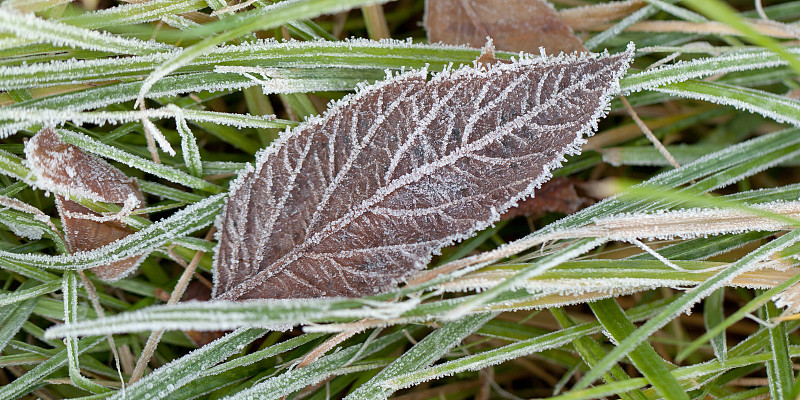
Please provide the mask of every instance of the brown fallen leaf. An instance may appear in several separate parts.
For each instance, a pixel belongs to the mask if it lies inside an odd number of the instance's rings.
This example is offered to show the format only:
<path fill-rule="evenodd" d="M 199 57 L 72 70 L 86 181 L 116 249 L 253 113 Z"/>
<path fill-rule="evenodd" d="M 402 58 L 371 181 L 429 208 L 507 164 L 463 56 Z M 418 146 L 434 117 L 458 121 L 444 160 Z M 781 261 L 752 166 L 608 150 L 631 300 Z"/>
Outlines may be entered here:
<path fill-rule="evenodd" d="M 232 184 L 229 198 L 217 225 L 219 242 L 214 263 L 214 298 L 223 299 L 290 298 L 369 295 L 386 290 L 427 265 L 433 253 L 496 222 L 504 212 L 531 193 L 551 176 L 549 171 L 561 164 L 565 154 L 578 152 L 585 135 L 593 133 L 632 57 L 632 48 L 623 54 L 596 56 L 523 57 L 512 63 L 498 63 L 479 68 L 466 67 L 434 75 L 429 81 L 427 70 L 411 71 L 387 79 L 339 101 L 321 117 L 313 118 L 283 136 L 257 155 L 255 167 L 247 167 Z"/>
<path fill-rule="evenodd" d="M 481 47 L 486 43 L 487 37 L 491 37 L 497 49 L 508 51 L 521 51 L 538 55 L 540 46 L 545 48 L 549 53 L 587 51 L 582 43 L 573 33 L 572 29 L 562 21 L 555 9 L 544 1 L 534 0 L 426 0 L 424 24 L 428 34 L 428 38 L 431 43 L 440 42 L 450 44 L 460 44 Z"/>
<path fill-rule="evenodd" d="M 540 189 L 535 192 L 536 196 L 523 200 L 516 206 L 507 211 L 501 218 L 501 220 L 511 219 L 516 217 L 523 216 L 530 217 L 536 219 L 541 217 L 548 213 L 553 212 L 565 214 L 571 214 L 576 212 L 595 203 L 598 200 L 583 192 L 580 187 L 581 180 L 559 177 L 545 183 Z"/>
<path fill-rule="evenodd" d="M 101 159 L 87 153 L 75 146 L 62 142 L 54 130 L 46 127 L 28 141 L 25 147 L 26 159 L 31 171 L 37 179 L 35 183 L 39 188 L 56 193 L 56 202 L 62 221 L 68 243 L 72 252 L 87 251 L 98 248 L 123 238 L 135 232 L 116 217 L 103 216 L 64 196 L 77 196 L 122 206 L 128 212 L 144 207 L 144 198 L 138 187 L 136 181 Z M 136 256 L 91 269 L 98 277 L 108 280 L 119 279 L 134 269 L 143 257 Z"/>

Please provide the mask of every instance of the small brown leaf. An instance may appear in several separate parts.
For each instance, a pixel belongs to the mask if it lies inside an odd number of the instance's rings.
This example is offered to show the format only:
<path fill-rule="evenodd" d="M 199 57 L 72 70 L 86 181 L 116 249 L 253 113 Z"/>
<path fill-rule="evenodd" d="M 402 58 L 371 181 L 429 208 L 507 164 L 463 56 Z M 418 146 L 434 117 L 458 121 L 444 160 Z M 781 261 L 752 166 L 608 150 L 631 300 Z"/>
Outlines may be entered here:
<path fill-rule="evenodd" d="M 521 201 L 517 206 L 507 211 L 500 219 L 503 220 L 514 218 L 520 216 L 527 216 L 535 219 L 541 217 L 550 212 L 556 212 L 564 214 L 571 214 L 595 203 L 597 199 L 591 197 L 579 188 L 579 181 L 562 177 L 559 177 L 545 183 L 540 189 L 536 191 L 536 197 L 532 197 Z"/>
<path fill-rule="evenodd" d="M 56 193 L 56 202 L 66 234 L 66 238 L 72 252 L 92 250 L 126 237 L 135 232 L 120 221 L 105 217 L 65 197 L 66 196 L 78 196 L 108 203 L 114 203 L 124 207 L 126 203 L 131 211 L 144 206 L 144 198 L 137 185 L 136 181 L 104 161 L 83 151 L 78 147 L 62 142 L 53 129 L 45 128 L 27 142 L 25 149 L 28 164 L 32 172 L 37 178 L 36 185 L 42 189 Z M 118 279 L 135 268 L 143 257 L 137 256 L 92 269 L 100 278 L 109 280 Z"/>
<path fill-rule="evenodd" d="M 545 48 L 549 53 L 583 51 L 587 51 L 582 43 L 573 33 L 572 29 L 562 21 L 555 9 L 544 1 L 535 0 L 426 0 L 424 25 L 428 33 L 429 43 L 442 42 L 447 44 L 468 45 L 475 47 L 483 47 L 487 37 L 492 37 L 496 49 L 508 51 L 520 51 L 539 54 L 539 47 Z"/>
<path fill-rule="evenodd" d="M 230 196 L 217 223 L 219 243 L 214 266 L 215 299 L 291 298 L 370 295 L 391 287 L 428 263 L 433 253 L 486 227 L 551 176 L 549 171 L 559 165 L 565 154 L 578 152 L 585 134 L 592 134 L 633 54 L 631 50 L 612 56 L 564 56 L 552 58 L 524 58 L 511 63 L 497 63 L 484 68 L 468 68 L 443 72 L 427 81 L 427 70 L 407 72 L 365 88 L 333 105 L 322 117 L 313 118 L 284 135 L 257 155 L 255 167 L 246 168 L 231 186 Z"/>

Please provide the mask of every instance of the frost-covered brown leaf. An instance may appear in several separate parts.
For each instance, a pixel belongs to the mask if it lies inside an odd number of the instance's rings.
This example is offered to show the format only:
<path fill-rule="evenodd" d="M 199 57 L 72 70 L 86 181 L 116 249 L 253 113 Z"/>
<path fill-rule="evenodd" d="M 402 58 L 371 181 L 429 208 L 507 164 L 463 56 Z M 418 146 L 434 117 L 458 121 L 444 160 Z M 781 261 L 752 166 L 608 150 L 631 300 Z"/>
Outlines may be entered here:
<path fill-rule="evenodd" d="M 56 193 L 56 203 L 71 252 L 92 250 L 129 236 L 135 232 L 121 221 L 105 217 L 64 196 L 76 196 L 123 206 L 127 204 L 129 211 L 144 207 L 144 198 L 135 180 L 125 175 L 122 171 L 70 144 L 64 143 L 53 129 L 45 128 L 27 142 L 25 149 L 27 161 L 36 179 L 36 185 L 41 188 Z M 130 272 L 136 267 L 143 256 L 136 256 L 91 269 L 102 279 L 118 279 Z"/>
<path fill-rule="evenodd" d="M 215 263 L 215 298 L 223 299 L 284 298 L 367 295 L 386 290 L 428 264 L 433 253 L 497 221 L 503 213 L 547 180 L 566 154 L 577 152 L 585 134 L 592 134 L 631 59 L 632 51 L 608 56 L 572 56 L 524 58 L 510 63 L 499 63 L 480 68 L 467 67 L 434 75 L 429 81 L 427 70 L 410 71 L 369 86 L 337 103 L 321 117 L 314 118 L 285 135 L 257 155 L 255 167 L 246 168 L 232 186 L 230 197 L 218 224 L 218 247 Z"/>
<path fill-rule="evenodd" d="M 479 46 L 484 44 L 487 37 L 491 37 L 499 50 L 538 53 L 539 47 L 543 47 L 550 53 L 581 51 L 587 51 L 580 39 L 575 36 L 570 26 L 564 23 L 554 8 L 542 0 L 426 0 L 425 5 L 425 26 L 430 42 Z"/>

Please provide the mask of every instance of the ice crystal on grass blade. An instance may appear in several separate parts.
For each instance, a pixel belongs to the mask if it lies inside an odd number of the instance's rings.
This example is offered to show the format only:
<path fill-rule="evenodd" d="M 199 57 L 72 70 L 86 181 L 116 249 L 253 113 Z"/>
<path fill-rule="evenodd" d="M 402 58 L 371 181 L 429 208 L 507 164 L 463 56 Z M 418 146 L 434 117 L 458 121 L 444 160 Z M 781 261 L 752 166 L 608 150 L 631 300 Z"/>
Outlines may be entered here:
<path fill-rule="evenodd" d="M 282 137 L 257 155 L 255 166 L 246 168 L 233 184 L 225 209 L 217 222 L 219 245 L 214 266 L 216 299 L 288 298 L 371 295 L 391 287 L 426 265 L 434 252 L 496 222 L 502 213 L 533 192 L 564 159 L 564 155 L 578 152 L 585 134 L 592 134 L 632 57 L 632 47 L 622 54 L 597 56 L 525 57 L 512 63 L 445 71 L 428 79 L 428 70 L 416 70 L 396 75 L 341 100 L 321 117 L 313 118 Z"/>
<path fill-rule="evenodd" d="M 136 181 L 102 160 L 84 152 L 78 147 L 62 142 L 54 130 L 50 128 L 45 128 L 27 142 L 25 149 L 27 161 L 36 179 L 36 185 L 42 189 L 56 193 L 56 202 L 71 251 L 89 251 L 127 237 L 135 232 L 121 221 L 119 216 L 105 217 L 68 198 L 71 196 L 83 197 L 99 201 L 118 204 L 123 206 L 122 214 L 144 206 L 144 198 L 138 187 Z M 135 268 L 143 257 L 135 256 L 91 269 L 102 279 L 118 279 Z"/>

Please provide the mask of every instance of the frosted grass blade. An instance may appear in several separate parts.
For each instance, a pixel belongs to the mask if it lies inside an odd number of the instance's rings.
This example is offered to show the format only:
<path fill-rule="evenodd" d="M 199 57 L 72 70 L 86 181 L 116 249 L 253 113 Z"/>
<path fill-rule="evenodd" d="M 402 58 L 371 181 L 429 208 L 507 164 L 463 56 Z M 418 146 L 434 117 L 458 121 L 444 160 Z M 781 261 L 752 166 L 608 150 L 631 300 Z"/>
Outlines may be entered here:
<path fill-rule="evenodd" d="M 295 20 L 308 19 L 324 14 L 333 13 L 364 5 L 378 3 L 378 0 L 289 0 L 243 14 L 221 21 L 225 25 L 234 26 L 224 33 L 212 36 L 183 50 L 177 55 L 164 62 L 153 71 L 143 82 L 136 103 L 141 103 L 153 84 L 179 68 L 188 64 L 198 57 L 209 52 L 215 46 L 248 33 L 255 30 L 267 30 Z"/>
<path fill-rule="evenodd" d="M 195 136 L 194 135 L 187 124 L 181 109 L 173 105 L 172 109 L 175 111 L 176 126 L 181 138 L 181 151 L 185 164 L 191 175 L 200 178 L 203 176 L 202 163 Z"/>
<path fill-rule="evenodd" d="M 301 368 L 296 368 L 261 382 L 243 391 L 223 398 L 225 400 L 258 400 L 279 399 L 296 391 L 322 381 L 330 376 L 335 375 L 337 370 L 345 367 L 352 363 L 368 357 L 374 353 L 381 350 L 394 343 L 407 340 L 404 332 L 400 331 L 385 335 L 376 339 L 344 348 L 334 353 L 320 358 L 309 365 Z"/>
<path fill-rule="evenodd" d="M 105 388 L 81 375 L 78 357 L 80 353 L 77 338 L 65 338 L 65 342 L 67 353 L 67 360 L 70 379 L 74 385 L 92 393 L 107 393 L 111 389 Z M 66 271 L 63 277 L 62 290 L 64 305 L 64 323 L 68 325 L 77 321 L 77 280 L 74 271 Z"/>
<path fill-rule="evenodd" d="M 2 323 L 0 327 L 0 351 L 2 351 L 8 343 L 17 333 L 21 328 L 23 324 L 27 321 L 38 301 L 38 297 L 28 299 L 18 303 L 5 305 L 0 308 L 0 323 Z M 27 287 L 32 286 L 32 284 L 22 285 L 23 291 Z"/>
<path fill-rule="evenodd" d="M 119 241 L 95 250 L 67 255 L 54 256 L 38 254 L 19 254 L 0 250 L 0 262 L 20 264 L 22 268 L 30 267 L 60 269 L 86 269 L 142 254 L 147 254 L 168 243 L 210 225 L 223 206 L 225 194 L 213 196 L 191 205 L 129 236 L 125 240 Z M 8 268 L 14 269 L 13 265 Z"/>
<path fill-rule="evenodd" d="M 384 386 L 384 381 L 394 378 L 398 375 L 425 368 L 437 360 L 446 352 L 458 344 L 467 336 L 471 334 L 497 315 L 496 313 L 486 313 L 466 317 L 461 320 L 451 321 L 428 335 L 414 346 L 368 381 L 349 394 L 344 400 L 368 400 L 386 398 L 393 393 Z"/>
<path fill-rule="evenodd" d="M 359 82 L 368 79 L 376 80 L 385 76 L 384 69 L 421 68 L 426 66 L 432 70 L 441 70 L 451 64 L 472 65 L 472 61 L 481 54 L 480 50 L 461 46 L 416 44 L 406 41 L 394 40 L 370 41 L 363 38 L 332 42 L 279 42 L 272 40 L 264 40 L 237 45 L 228 45 L 215 48 L 175 72 L 190 74 L 189 81 L 179 75 L 170 75 L 162 79 L 174 79 L 180 82 L 193 82 L 195 86 L 215 90 L 238 84 L 244 87 L 253 85 L 250 79 L 231 73 L 209 73 L 219 66 L 257 67 L 268 70 L 280 69 L 280 75 L 286 79 L 292 78 L 302 84 L 302 78 L 313 78 L 312 82 L 327 77 Z M 118 59 L 112 58 L 55 61 L 51 63 L 37 63 L 26 66 L 0 66 L 0 89 L 25 88 L 87 82 L 105 82 L 115 79 L 144 77 L 169 57 L 169 52 L 148 55 L 127 57 L 123 66 Z M 168 81 L 164 84 L 154 83 L 153 90 L 161 86 L 162 91 L 176 85 Z M 497 57 L 509 58 L 515 54 L 497 52 Z M 142 82 L 129 82 L 141 89 Z M 148 97 L 158 97 L 153 92 Z M 191 79 L 191 75 L 195 75 L 198 79 Z M 131 97 L 136 98 L 138 91 Z"/>
<path fill-rule="evenodd" d="M 692 98 L 719 104 L 729 105 L 741 109 L 760 114 L 773 119 L 778 122 L 789 123 L 796 126 L 800 126 L 800 102 L 790 98 L 755 89 L 734 86 L 718 83 L 691 80 L 658 87 L 651 89 L 683 98 Z"/>
<path fill-rule="evenodd" d="M 64 367 L 67 362 L 67 348 L 64 349 L 52 356 L 9 384 L 0 387 L 0 399 L 17 399 L 26 394 L 31 392 L 42 383 L 45 378 L 60 368 Z M 92 338 L 85 338 L 78 341 L 78 355 L 105 341 L 106 337 L 94 337 Z"/>
<path fill-rule="evenodd" d="M 89 29 L 94 29 L 124 25 L 131 25 L 154 21 L 170 16 L 199 10 L 208 6 L 206 0 L 154 0 L 152 1 L 121 4 L 113 7 L 63 18 L 59 21 L 67 24 Z"/>
<path fill-rule="evenodd" d="M 174 46 L 156 42 L 121 37 L 102 32 L 93 31 L 39 18 L 31 14 L 22 14 L 6 8 L 0 14 L 0 32 L 10 33 L 25 39 L 41 42 L 47 42 L 55 45 L 125 54 L 143 55 L 158 52 L 166 52 L 175 50 Z"/>
<path fill-rule="evenodd" d="M 692 79 L 697 79 L 719 74 L 741 71 L 759 70 L 787 65 L 787 61 L 771 52 L 747 51 L 741 51 L 713 57 L 696 59 L 689 61 L 681 61 L 673 64 L 628 75 L 619 81 L 623 92 L 632 93 L 644 90 L 650 90 L 657 87 Z M 786 50 L 795 55 L 800 54 L 800 48 L 791 48 Z"/>
<path fill-rule="evenodd" d="M 659 11 L 659 9 L 651 5 L 647 5 L 631 14 L 604 31 L 590 38 L 584 42 L 584 46 L 591 51 L 595 51 L 601 48 L 604 43 L 610 39 L 618 35 L 630 26 L 653 15 Z M 669 4 L 677 2 L 677 0 L 666 0 L 665 2 Z"/>
<path fill-rule="evenodd" d="M 222 125 L 228 125 L 240 128 L 271 128 L 288 125 L 286 123 L 272 122 L 273 116 L 254 116 L 198 110 L 184 110 L 169 106 L 159 109 L 148 109 L 144 111 L 63 111 L 48 109 L 0 108 L 0 119 L 20 122 L 23 126 L 34 124 L 49 126 L 63 124 L 68 121 L 80 125 L 88 123 L 102 125 L 107 123 L 118 124 L 154 119 L 177 118 L 179 113 L 182 118 L 200 122 L 209 122 Z M 16 132 L 13 130 L 0 130 L 0 136 L 7 136 Z"/>
<path fill-rule="evenodd" d="M 225 301 L 180 303 L 169 306 L 155 306 L 141 310 L 97 320 L 80 322 L 69 326 L 62 325 L 50 328 L 46 333 L 47 337 L 83 336 L 90 332 L 101 334 L 164 329 L 169 330 L 181 329 L 186 330 L 225 330 L 244 326 L 255 327 L 267 327 L 275 329 L 284 329 L 301 321 L 337 322 L 368 318 L 388 318 L 395 317 L 407 310 L 410 304 L 400 304 L 371 307 L 356 299 L 291 299 L 253 302 L 235 302 Z"/>
<path fill-rule="evenodd" d="M 543 335 L 469 356 L 462 357 L 457 359 L 397 376 L 384 383 L 384 390 L 392 392 L 417 385 L 421 383 L 467 371 L 475 371 L 510 360 L 568 344 L 574 340 L 583 336 L 592 334 L 600 330 L 599 324 L 584 324 Z"/>
<path fill-rule="evenodd" d="M 730 26 L 743 34 L 752 43 L 762 46 L 771 50 L 776 54 L 785 59 L 796 72 L 800 73 L 800 60 L 795 56 L 786 51 L 782 44 L 770 37 L 762 34 L 740 16 L 735 9 L 725 3 L 715 0 L 684 0 L 688 5 L 698 11 L 704 14 L 709 18 L 718 20 Z"/>
<path fill-rule="evenodd" d="M 689 396 L 684 392 L 679 382 L 669 373 L 670 369 L 664 360 L 658 355 L 649 342 L 643 342 L 629 353 L 628 356 L 635 366 L 665 399 L 683 399 L 688 400 Z M 637 327 L 627 318 L 615 299 L 603 299 L 589 304 L 593 312 L 603 326 L 605 331 L 609 333 L 614 340 L 618 342 L 626 338 L 634 332 Z"/>
<path fill-rule="evenodd" d="M 3 307 L 27 300 L 36 298 L 44 294 L 50 293 L 55 291 L 61 287 L 61 281 L 49 281 L 37 286 L 24 289 L 16 289 L 14 292 L 0 293 L 0 307 Z M 8 338 L 14 335 L 0 335 L 0 337 L 4 337 Z M 14 311 L 9 313 L 13 315 Z M 2 346 L 0 346 L 0 350 L 2 350 Z"/>
<path fill-rule="evenodd" d="M 152 400 L 165 398 L 175 391 L 179 390 L 188 383 L 202 377 L 206 371 L 264 335 L 265 331 L 261 329 L 239 329 L 159 368 L 130 386 L 124 391 L 118 391 L 108 399 L 133 399 Z"/>
<path fill-rule="evenodd" d="M 129 166 L 168 180 L 188 187 L 202 190 L 211 193 L 219 193 L 223 190 L 218 186 L 206 181 L 171 167 L 161 164 L 157 164 L 150 160 L 135 156 L 108 145 L 102 143 L 83 135 L 67 130 L 58 130 L 59 137 L 65 142 L 77 146 L 86 151 L 94 154 L 120 162 Z"/>
<path fill-rule="evenodd" d="M 780 316 L 780 312 L 773 302 L 768 302 L 764 307 L 764 314 L 769 322 L 770 320 L 775 325 L 766 328 L 769 332 L 769 340 L 770 344 L 767 350 L 772 355 L 772 359 L 767 364 L 767 373 L 769 378 L 769 382 L 771 397 L 775 399 L 789 399 L 793 397 L 793 388 L 795 381 L 792 365 L 791 357 L 789 353 L 789 338 L 785 322 L 774 321 L 773 319 Z"/>

